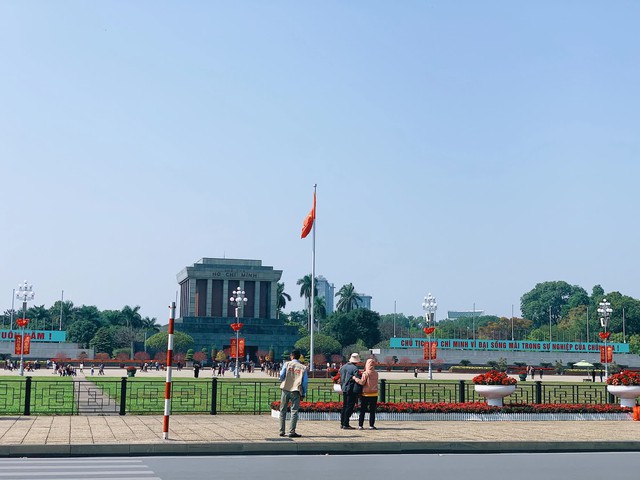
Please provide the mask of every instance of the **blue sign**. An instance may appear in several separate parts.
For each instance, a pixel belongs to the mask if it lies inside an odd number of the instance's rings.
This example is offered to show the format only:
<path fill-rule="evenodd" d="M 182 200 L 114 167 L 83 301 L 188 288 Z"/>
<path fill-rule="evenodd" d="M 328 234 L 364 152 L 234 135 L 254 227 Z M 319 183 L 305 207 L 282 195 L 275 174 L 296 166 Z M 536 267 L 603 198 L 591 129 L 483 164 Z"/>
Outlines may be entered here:
<path fill-rule="evenodd" d="M 24 335 L 31 335 L 31 342 L 47 342 L 62 343 L 66 342 L 66 331 L 34 330 L 24 329 Z M 0 330 L 0 341 L 4 341 L 13 342 L 15 334 L 21 334 L 23 330 L 19 329 L 13 330 Z"/>
<path fill-rule="evenodd" d="M 437 349 L 482 350 L 525 351 L 548 352 L 577 353 L 600 353 L 600 346 L 604 346 L 604 342 L 599 343 L 587 342 L 561 342 L 527 341 L 495 340 L 491 340 L 479 339 L 475 340 L 465 339 L 433 339 L 432 341 L 437 342 Z M 429 339 L 426 338 L 390 338 L 390 348 L 423 348 L 424 343 Z M 629 345 L 625 343 L 607 343 L 607 346 L 612 346 L 614 353 L 629 353 Z"/>

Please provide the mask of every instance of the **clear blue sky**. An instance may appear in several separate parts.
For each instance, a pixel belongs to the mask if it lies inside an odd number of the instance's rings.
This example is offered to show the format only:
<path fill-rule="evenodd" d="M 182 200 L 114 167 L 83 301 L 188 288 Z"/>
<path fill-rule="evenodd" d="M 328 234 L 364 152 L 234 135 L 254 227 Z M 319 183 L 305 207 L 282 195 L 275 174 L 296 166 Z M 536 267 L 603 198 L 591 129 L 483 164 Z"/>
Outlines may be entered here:
<path fill-rule="evenodd" d="M 0 3 L 0 164 L 2 168 L 0 309 L 11 308 L 12 289 L 25 279 L 34 284 L 37 305 L 51 306 L 64 290 L 66 299 L 104 309 L 140 304 L 142 314 L 165 324 L 177 289 L 176 273 L 203 257 L 251 258 L 282 270 L 292 309 L 303 309 L 295 281 L 311 271 L 311 238 L 299 239 L 302 222 L 311 207 L 313 184 L 318 183 L 317 272 L 339 287 L 351 281 L 359 291 L 373 296 L 373 310 L 388 313 L 422 314 L 422 298 L 430 291 L 439 301 L 438 319 L 448 310 L 476 309 L 510 317 L 513 304 L 517 315 L 520 297 L 541 281 L 563 280 L 591 291 L 592 285 L 640 298 L 637 214 L 640 138 L 640 66 L 639 3 L 634 1 L 483 1 L 225 2 L 193 1 L 27 2 L 15 0 Z"/>

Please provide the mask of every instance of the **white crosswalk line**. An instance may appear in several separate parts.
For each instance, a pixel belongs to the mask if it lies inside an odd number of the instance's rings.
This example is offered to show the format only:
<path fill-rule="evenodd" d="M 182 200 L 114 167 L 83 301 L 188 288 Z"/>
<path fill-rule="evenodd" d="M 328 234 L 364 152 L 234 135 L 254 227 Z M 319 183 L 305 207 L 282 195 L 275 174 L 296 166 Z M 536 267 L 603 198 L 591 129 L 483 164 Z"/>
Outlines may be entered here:
<path fill-rule="evenodd" d="M 20 458 L 22 459 L 0 459 L 0 480 L 8 479 L 23 480 L 162 480 L 140 459 L 106 459 L 102 458 L 72 459 Z"/>

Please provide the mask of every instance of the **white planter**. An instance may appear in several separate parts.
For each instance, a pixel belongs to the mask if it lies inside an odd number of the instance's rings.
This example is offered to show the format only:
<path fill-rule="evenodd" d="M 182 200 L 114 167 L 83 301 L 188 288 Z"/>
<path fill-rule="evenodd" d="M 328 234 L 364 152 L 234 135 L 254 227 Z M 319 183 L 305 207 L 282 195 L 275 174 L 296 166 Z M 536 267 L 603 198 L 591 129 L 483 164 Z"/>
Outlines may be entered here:
<path fill-rule="evenodd" d="M 640 385 L 608 385 L 607 389 L 611 394 L 620 398 L 620 405 L 626 407 L 632 408 L 636 406 L 636 398 L 640 396 Z"/>
<path fill-rule="evenodd" d="M 611 421 L 632 421 L 632 414 L 628 413 L 541 413 L 495 413 L 487 414 L 465 413 L 396 413 L 376 412 L 376 421 L 474 421 L 478 422 L 497 421 Z M 340 412 L 299 412 L 299 419 L 305 421 L 340 421 Z M 274 418 L 279 418 L 279 411 L 273 409 L 270 414 Z M 356 421 L 358 414 L 354 413 L 350 420 Z"/>
<path fill-rule="evenodd" d="M 477 384 L 475 387 L 476 392 L 487 399 L 487 404 L 491 406 L 503 406 L 503 397 L 513 394 L 516 388 L 516 385 L 481 385 Z"/>

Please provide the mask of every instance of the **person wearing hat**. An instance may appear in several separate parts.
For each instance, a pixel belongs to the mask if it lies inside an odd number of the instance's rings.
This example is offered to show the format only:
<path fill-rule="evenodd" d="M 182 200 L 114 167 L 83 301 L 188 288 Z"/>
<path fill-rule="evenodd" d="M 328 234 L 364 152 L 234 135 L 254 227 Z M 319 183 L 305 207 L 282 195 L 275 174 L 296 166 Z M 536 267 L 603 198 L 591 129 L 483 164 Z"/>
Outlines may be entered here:
<path fill-rule="evenodd" d="M 360 358 L 358 353 L 352 353 L 350 357 L 349 362 L 342 366 L 340 370 L 340 379 L 343 396 L 343 406 L 341 412 L 341 429 L 353 429 L 355 428 L 349 425 L 349 420 L 354 410 L 358 395 L 354 390 L 356 383 L 353 379 L 354 377 L 359 378 L 358 368 L 356 364 L 361 362 Z"/>

